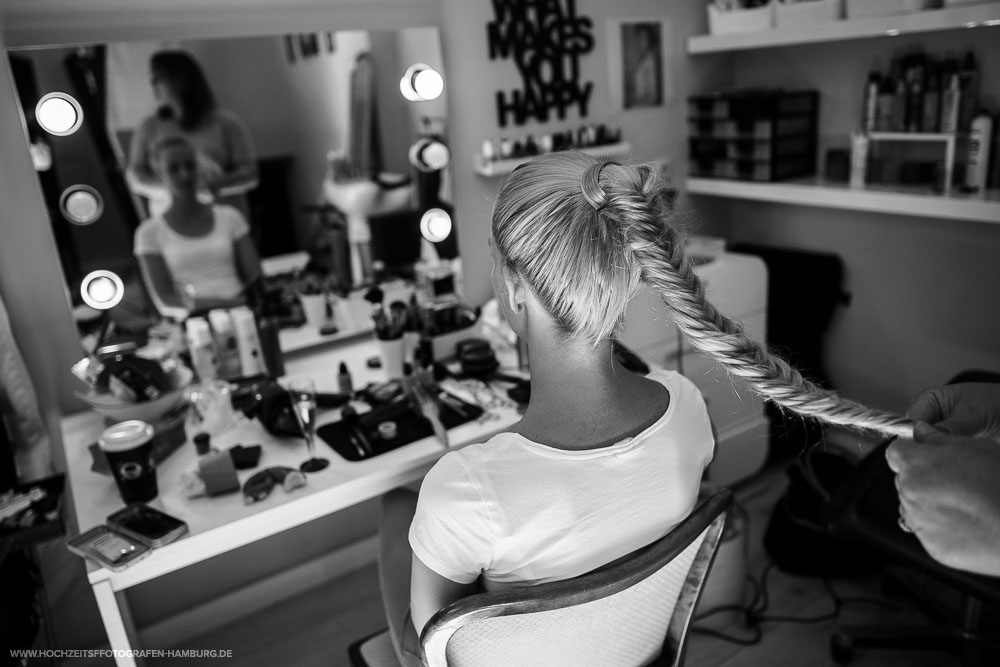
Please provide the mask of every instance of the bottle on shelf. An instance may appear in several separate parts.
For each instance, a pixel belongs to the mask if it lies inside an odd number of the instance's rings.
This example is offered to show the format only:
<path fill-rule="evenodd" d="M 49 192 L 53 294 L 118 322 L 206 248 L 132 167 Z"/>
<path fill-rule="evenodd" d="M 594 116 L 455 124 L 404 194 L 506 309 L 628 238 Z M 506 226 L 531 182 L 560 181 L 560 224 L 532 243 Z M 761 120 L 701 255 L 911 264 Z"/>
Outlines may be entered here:
<path fill-rule="evenodd" d="M 907 86 L 907 98 L 905 118 L 905 129 L 909 132 L 923 132 L 923 114 L 925 78 L 925 63 L 923 54 L 915 53 L 910 56 L 905 67 L 905 75 Z"/>
<path fill-rule="evenodd" d="M 959 128 L 959 116 L 962 94 L 960 77 L 955 60 L 949 60 L 944 64 L 940 124 L 940 131 L 946 133 L 956 133 Z"/>
<path fill-rule="evenodd" d="M 936 133 L 940 131 L 941 82 L 941 69 L 932 65 L 927 74 L 927 85 L 923 95 L 922 118 L 921 126 L 924 132 Z"/>
<path fill-rule="evenodd" d="M 990 151 L 992 144 L 993 120 L 987 112 L 981 110 L 971 121 L 967 152 L 968 151 L 965 176 L 965 185 L 968 190 L 980 192 L 986 189 L 990 158 Z"/>
<path fill-rule="evenodd" d="M 851 188 L 864 188 L 867 178 L 867 169 L 870 140 L 867 134 L 862 131 L 854 131 L 851 136 L 851 160 L 849 182 Z"/>
<path fill-rule="evenodd" d="M 904 76 L 900 75 L 893 78 L 893 95 L 889 131 L 894 132 L 902 132 L 906 131 L 906 115 L 908 103 L 908 91 L 906 81 Z"/>
<path fill-rule="evenodd" d="M 877 111 L 878 99 L 881 86 L 881 74 L 877 71 L 872 71 L 869 75 L 865 88 L 862 128 L 867 132 L 876 131 Z"/>
<path fill-rule="evenodd" d="M 977 117 L 980 110 L 979 100 L 980 73 L 975 54 L 970 50 L 964 57 L 959 72 L 959 84 L 961 95 L 959 108 L 958 131 L 964 131 L 970 129 L 974 117 Z"/>
<path fill-rule="evenodd" d="M 889 131 L 891 127 L 893 112 L 893 104 L 895 87 L 891 78 L 887 76 L 881 80 L 876 107 L 876 112 L 875 129 L 878 131 Z"/>

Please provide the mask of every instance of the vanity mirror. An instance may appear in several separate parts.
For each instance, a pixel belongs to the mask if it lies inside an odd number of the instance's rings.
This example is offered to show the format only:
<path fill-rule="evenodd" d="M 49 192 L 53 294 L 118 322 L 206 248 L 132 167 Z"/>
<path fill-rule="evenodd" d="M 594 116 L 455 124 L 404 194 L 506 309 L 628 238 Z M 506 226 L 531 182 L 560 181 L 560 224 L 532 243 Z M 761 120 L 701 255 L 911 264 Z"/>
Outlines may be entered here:
<path fill-rule="evenodd" d="M 437 28 L 404 28 L 175 41 L 138 41 L 7 49 L 23 115 L 26 137 L 44 197 L 78 324 L 96 316 L 80 297 L 81 280 L 94 270 L 108 270 L 122 277 L 126 296 L 115 309 L 114 320 L 125 325 L 153 314 L 133 251 L 135 229 L 158 208 L 156 191 L 141 187 L 137 157 L 150 142 L 144 123 L 169 120 L 161 72 L 151 72 L 151 56 L 164 50 L 185 52 L 201 69 L 217 108 L 230 122 L 205 142 L 212 148 L 196 151 L 200 179 L 217 179 L 211 195 L 202 189 L 198 196 L 233 204 L 243 211 L 265 268 L 296 266 L 295 252 L 326 260 L 353 287 L 368 279 L 372 259 L 401 267 L 416 262 L 427 247 L 419 235 L 422 212 L 451 202 L 449 169 L 421 170 L 412 156 L 414 145 L 430 136 L 443 140 L 446 130 L 447 90 L 435 98 L 404 96 L 401 85 L 415 82 L 421 66 L 443 72 Z M 456 256 L 454 232 L 434 247 L 442 258 Z M 349 231 L 349 253 L 335 253 Z M 358 248 L 353 241 L 368 232 L 369 246 Z M 353 260 L 346 270 L 345 255 Z"/>

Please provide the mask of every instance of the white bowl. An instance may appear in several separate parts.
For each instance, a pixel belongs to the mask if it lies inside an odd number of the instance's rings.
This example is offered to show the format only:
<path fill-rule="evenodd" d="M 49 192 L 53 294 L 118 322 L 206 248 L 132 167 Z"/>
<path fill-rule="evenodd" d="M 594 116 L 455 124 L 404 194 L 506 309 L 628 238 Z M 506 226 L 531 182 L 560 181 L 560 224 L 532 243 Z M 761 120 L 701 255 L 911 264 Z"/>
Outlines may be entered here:
<path fill-rule="evenodd" d="M 185 392 L 193 378 L 193 372 L 185 366 L 179 366 L 170 373 L 174 388 L 153 400 L 133 403 L 125 402 L 111 394 L 92 391 L 85 393 L 75 392 L 77 396 L 83 400 L 95 411 L 117 422 L 134 419 L 150 422 L 155 422 L 173 410 L 185 400 Z"/>

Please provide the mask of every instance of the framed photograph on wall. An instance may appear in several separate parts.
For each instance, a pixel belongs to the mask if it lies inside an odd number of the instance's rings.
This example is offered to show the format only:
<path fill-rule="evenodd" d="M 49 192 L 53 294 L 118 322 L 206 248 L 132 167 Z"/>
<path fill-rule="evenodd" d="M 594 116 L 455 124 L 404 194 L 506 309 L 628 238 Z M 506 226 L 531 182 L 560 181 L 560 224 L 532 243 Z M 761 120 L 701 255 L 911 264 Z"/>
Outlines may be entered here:
<path fill-rule="evenodd" d="M 669 65 L 666 55 L 669 47 L 669 24 L 661 19 L 625 19 L 621 20 L 609 20 L 607 34 L 609 74 L 608 81 L 612 105 L 616 108 L 627 110 L 664 106 L 670 102 L 673 95 Z"/>

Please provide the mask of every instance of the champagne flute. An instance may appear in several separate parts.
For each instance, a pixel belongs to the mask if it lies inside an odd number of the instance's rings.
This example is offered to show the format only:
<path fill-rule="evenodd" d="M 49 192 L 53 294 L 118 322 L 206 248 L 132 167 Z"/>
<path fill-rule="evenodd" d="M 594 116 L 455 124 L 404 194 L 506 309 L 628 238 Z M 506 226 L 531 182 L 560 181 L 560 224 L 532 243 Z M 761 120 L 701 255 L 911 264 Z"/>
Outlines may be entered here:
<path fill-rule="evenodd" d="M 309 458 L 300 465 L 300 471 L 308 473 L 321 471 L 329 465 L 329 460 L 315 456 L 316 397 L 314 380 L 306 378 L 289 381 L 288 387 L 293 411 L 301 428 L 306 441 Z"/>

